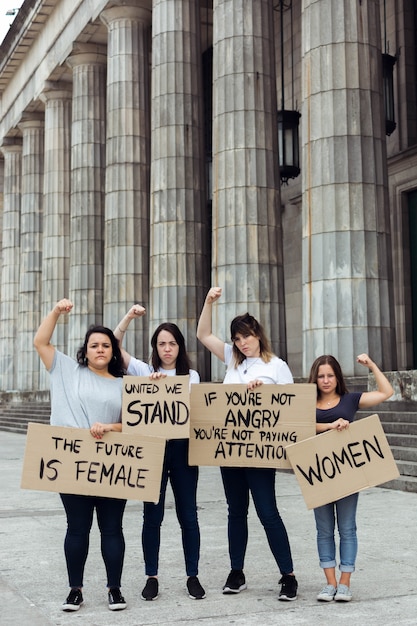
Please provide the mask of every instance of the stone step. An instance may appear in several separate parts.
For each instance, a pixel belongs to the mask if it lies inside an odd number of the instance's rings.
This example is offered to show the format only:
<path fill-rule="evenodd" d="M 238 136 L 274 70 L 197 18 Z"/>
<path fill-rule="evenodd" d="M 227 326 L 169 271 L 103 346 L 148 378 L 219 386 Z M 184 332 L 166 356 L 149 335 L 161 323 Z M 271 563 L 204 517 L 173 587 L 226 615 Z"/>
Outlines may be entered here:
<path fill-rule="evenodd" d="M 410 448 L 417 448 L 417 435 L 409 434 L 411 435 L 403 434 L 396 434 L 386 433 L 386 437 L 391 449 L 396 446 L 401 446 Z"/>
<path fill-rule="evenodd" d="M 417 477 L 417 461 L 414 462 L 410 461 L 405 461 L 397 460 L 396 458 L 396 463 L 401 475 L 404 476 Z"/>
<path fill-rule="evenodd" d="M 400 446 L 390 446 L 391 450 L 394 457 L 397 461 L 402 461 L 417 462 L 417 448 L 412 447 Z"/>
<path fill-rule="evenodd" d="M 383 421 L 385 422 L 381 422 L 383 429 L 386 434 L 390 434 L 397 435 L 395 434 L 404 435 L 417 435 L 417 423 L 407 422 L 387 422 Z"/>
<path fill-rule="evenodd" d="M 398 478 L 378 486 L 380 487 L 409 492 L 417 493 L 417 477 L 411 476 L 401 476 Z"/>

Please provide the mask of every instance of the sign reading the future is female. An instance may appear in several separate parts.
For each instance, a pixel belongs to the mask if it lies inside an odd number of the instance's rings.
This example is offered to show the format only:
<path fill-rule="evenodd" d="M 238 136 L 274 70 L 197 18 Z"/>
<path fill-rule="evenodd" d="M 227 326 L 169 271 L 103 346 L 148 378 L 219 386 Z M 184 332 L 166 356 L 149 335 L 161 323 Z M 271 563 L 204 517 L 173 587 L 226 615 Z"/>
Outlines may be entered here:
<path fill-rule="evenodd" d="M 165 441 L 160 438 L 143 437 L 113 432 L 105 433 L 102 439 L 95 439 L 87 429 L 52 426 L 43 424 L 29 423 L 21 484 L 21 488 L 64 493 L 109 497 L 154 502 L 159 501 L 162 468 L 165 451 Z"/>

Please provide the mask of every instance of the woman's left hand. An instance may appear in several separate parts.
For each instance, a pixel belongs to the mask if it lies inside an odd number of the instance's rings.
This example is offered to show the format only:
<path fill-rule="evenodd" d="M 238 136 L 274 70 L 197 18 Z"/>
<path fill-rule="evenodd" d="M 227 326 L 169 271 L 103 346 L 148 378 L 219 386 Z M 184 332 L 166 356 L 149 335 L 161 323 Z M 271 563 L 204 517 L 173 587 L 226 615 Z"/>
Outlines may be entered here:
<path fill-rule="evenodd" d="M 159 372 L 152 372 L 149 377 L 152 380 L 158 380 L 162 378 L 166 378 L 167 376 L 167 374 Z"/>
<path fill-rule="evenodd" d="M 357 356 L 357 362 L 371 369 L 372 365 L 374 365 L 373 361 L 371 359 L 366 353 L 363 353 Z"/>
<path fill-rule="evenodd" d="M 255 389 L 255 388 L 260 386 L 263 385 L 263 381 L 258 379 L 254 379 L 254 380 L 249 382 L 247 386 L 249 390 Z"/>
<path fill-rule="evenodd" d="M 93 437 L 97 439 L 101 439 L 106 431 L 107 432 L 108 432 L 112 430 L 112 424 L 104 424 L 99 422 L 95 422 L 90 429 L 90 432 Z"/>

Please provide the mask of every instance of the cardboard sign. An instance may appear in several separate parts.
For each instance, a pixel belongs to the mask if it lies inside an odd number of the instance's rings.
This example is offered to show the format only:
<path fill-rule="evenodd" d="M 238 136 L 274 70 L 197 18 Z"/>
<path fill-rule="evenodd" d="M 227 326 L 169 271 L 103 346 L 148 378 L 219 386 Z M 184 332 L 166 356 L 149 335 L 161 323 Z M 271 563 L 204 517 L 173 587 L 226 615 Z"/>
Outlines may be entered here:
<path fill-rule="evenodd" d="M 130 376 L 123 376 L 122 420 L 123 431 L 143 435 L 160 437 L 166 439 L 180 439 L 189 437 L 190 421 L 190 414 L 189 375 L 184 376 L 170 376 L 156 380 L 152 380 L 148 377 Z"/>
<path fill-rule="evenodd" d="M 291 468 L 285 449 L 287 445 L 312 436 L 315 432 L 316 394 L 316 386 L 312 384 L 264 385 L 250 391 L 245 384 L 198 384 L 191 387 L 191 415 L 189 461 L 190 465 Z"/>
<path fill-rule="evenodd" d="M 380 421 L 376 414 L 352 423 L 349 428 L 342 431 L 331 430 L 304 441 L 288 446 L 286 451 L 298 481 L 308 509 L 316 508 L 367 488 L 381 484 L 398 477 L 399 473 Z"/>
<path fill-rule="evenodd" d="M 93 438 L 88 429 L 61 427 L 29 422 L 21 484 L 21 488 L 74 494 L 89 495 L 154 502 L 159 501 L 162 468 L 165 451 L 165 440 L 158 438 L 141 437 L 112 432 L 106 433 L 101 440 Z"/>

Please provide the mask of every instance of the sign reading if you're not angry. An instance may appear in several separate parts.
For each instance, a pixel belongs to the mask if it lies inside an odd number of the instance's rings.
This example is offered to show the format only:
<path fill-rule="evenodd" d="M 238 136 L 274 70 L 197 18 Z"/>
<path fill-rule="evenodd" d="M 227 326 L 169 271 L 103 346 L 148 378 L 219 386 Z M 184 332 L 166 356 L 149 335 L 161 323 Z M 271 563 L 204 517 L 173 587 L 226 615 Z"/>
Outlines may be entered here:
<path fill-rule="evenodd" d="M 72 494 L 89 495 L 154 502 L 159 501 L 162 468 L 165 451 L 165 442 L 162 438 L 141 437 L 112 432 L 105 433 L 102 439 L 94 439 L 88 429 L 52 426 L 43 424 L 29 423 L 21 484 L 21 488 Z"/>
<path fill-rule="evenodd" d="M 130 432 L 143 435 L 160 437 L 166 439 L 180 439 L 189 437 L 190 419 L 189 375 L 169 376 L 155 380 L 148 377 L 132 376 L 123 376 L 122 418 L 123 432 Z"/>
<path fill-rule="evenodd" d="M 315 435 L 316 386 L 312 384 L 262 385 L 253 390 L 248 390 L 247 386 L 242 384 L 200 384 L 191 386 L 191 414 L 189 460 L 190 465 L 291 468 L 285 449 L 287 445 Z"/>
<path fill-rule="evenodd" d="M 364 489 L 381 484 L 399 477 L 399 472 L 378 416 L 374 415 L 355 421 L 342 431 L 330 430 L 307 440 L 292 445 L 287 448 L 287 453 L 299 484 L 308 509 L 315 508 L 335 501 Z"/>

